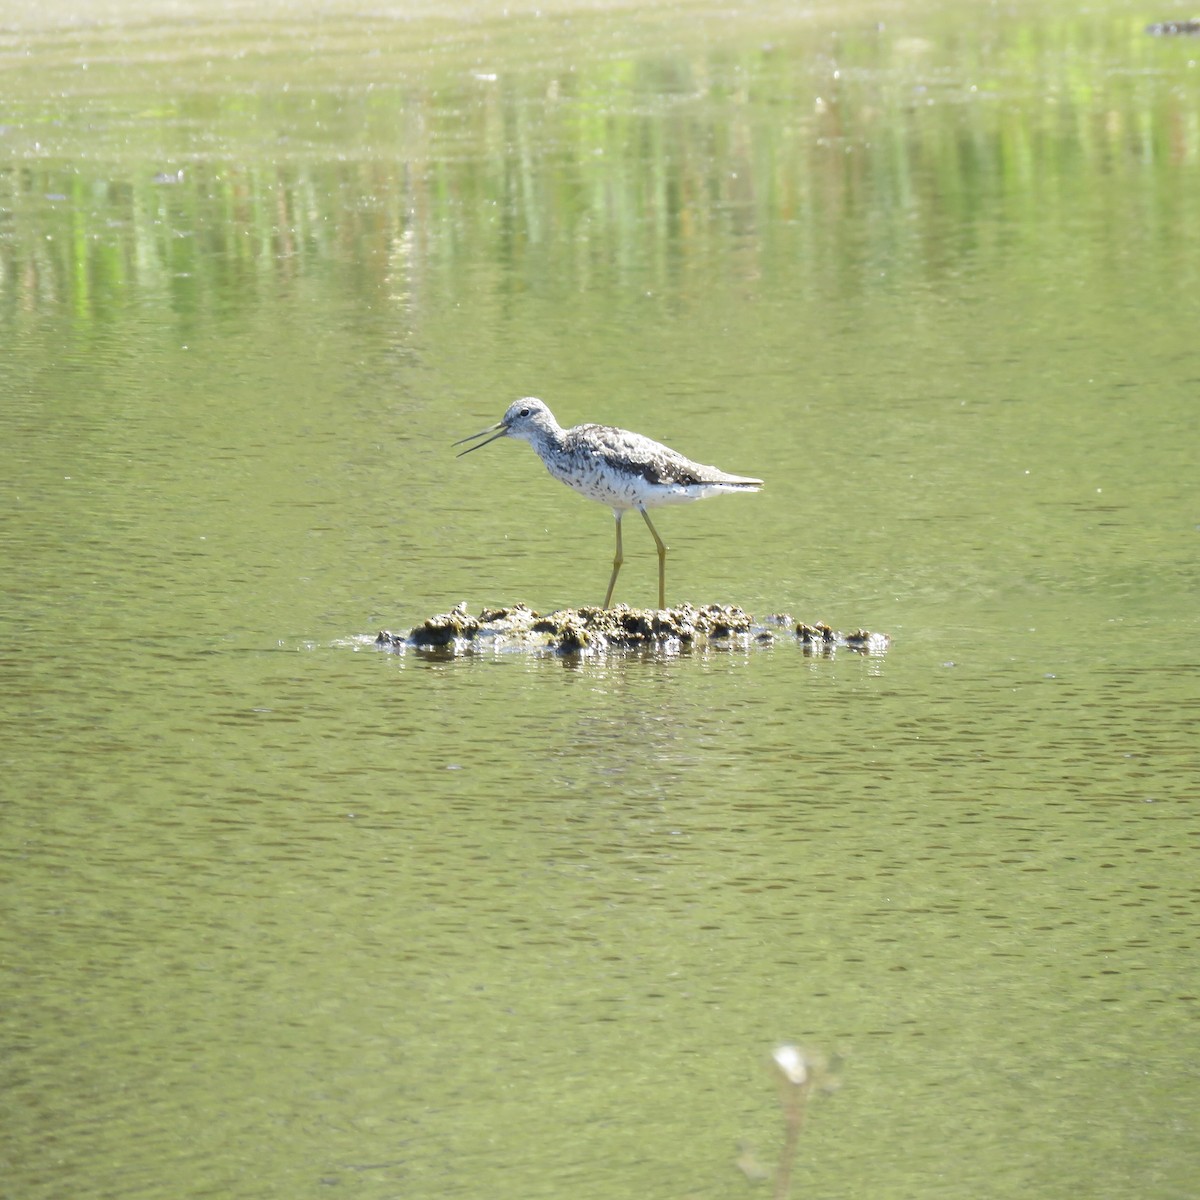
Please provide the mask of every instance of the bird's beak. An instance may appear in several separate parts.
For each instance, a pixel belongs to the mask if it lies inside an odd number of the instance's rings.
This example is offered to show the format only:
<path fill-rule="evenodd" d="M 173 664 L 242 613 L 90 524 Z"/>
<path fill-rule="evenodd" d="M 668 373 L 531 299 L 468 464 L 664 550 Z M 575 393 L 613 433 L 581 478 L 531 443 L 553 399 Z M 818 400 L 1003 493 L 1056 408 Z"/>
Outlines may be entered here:
<path fill-rule="evenodd" d="M 455 457 L 460 457 L 489 443 L 507 435 L 508 429 L 502 421 L 474 435 L 469 436 L 452 444 L 456 446 L 482 438 L 487 439 L 477 443 L 458 453 Z"/>

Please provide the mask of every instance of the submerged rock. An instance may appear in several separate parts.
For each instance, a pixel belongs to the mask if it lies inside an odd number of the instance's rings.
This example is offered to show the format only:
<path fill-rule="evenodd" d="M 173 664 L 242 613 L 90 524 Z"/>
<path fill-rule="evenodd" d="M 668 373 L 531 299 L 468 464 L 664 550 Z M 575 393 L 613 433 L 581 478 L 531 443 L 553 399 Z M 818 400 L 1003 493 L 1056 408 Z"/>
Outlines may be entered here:
<path fill-rule="evenodd" d="M 839 648 L 876 655 L 884 653 L 889 643 L 888 636 L 860 629 L 846 635 L 825 624 L 796 623 L 789 614 L 779 613 L 757 620 L 735 606 L 713 604 L 699 608 L 688 605 L 667 609 L 637 609 L 622 605 L 610 609 L 587 607 L 540 614 L 522 604 L 503 608 L 485 608 L 474 618 L 462 603 L 450 612 L 434 615 L 404 634 L 381 630 L 374 644 L 397 652 L 409 649 L 461 653 L 489 649 L 544 651 L 568 655 L 635 649 L 671 654 L 697 646 L 768 646 L 789 638 L 810 654 L 831 654 Z"/>
<path fill-rule="evenodd" d="M 1183 20 L 1171 20 L 1147 25 L 1145 31 L 1152 36 L 1194 36 L 1200 34 L 1200 19 L 1187 19 Z"/>

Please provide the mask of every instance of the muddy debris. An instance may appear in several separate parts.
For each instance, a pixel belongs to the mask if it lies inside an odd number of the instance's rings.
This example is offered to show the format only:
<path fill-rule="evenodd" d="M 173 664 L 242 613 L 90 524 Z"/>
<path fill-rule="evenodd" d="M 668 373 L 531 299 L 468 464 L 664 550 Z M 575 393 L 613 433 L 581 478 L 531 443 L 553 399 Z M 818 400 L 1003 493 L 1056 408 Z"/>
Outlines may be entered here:
<path fill-rule="evenodd" d="M 413 644 L 428 647 L 442 647 L 452 645 L 459 641 L 472 639 L 479 634 L 483 614 L 479 621 L 456 609 L 449 613 L 434 615 L 412 630 L 409 636 Z"/>
<path fill-rule="evenodd" d="M 639 609 L 620 604 L 614 608 L 586 607 L 541 614 L 522 604 L 499 608 L 484 608 L 474 617 L 462 603 L 449 612 L 433 615 L 407 632 L 380 631 L 374 645 L 396 652 L 412 649 L 453 654 L 500 650 L 579 655 L 628 650 L 674 653 L 704 647 L 768 646 L 791 640 L 809 655 L 832 655 L 838 648 L 871 655 L 883 654 L 890 642 L 886 635 L 859 629 L 847 634 L 837 632 L 829 624 L 796 622 L 788 613 L 776 613 L 757 620 L 736 606 L 713 604 L 697 608 L 689 605 L 666 609 Z"/>

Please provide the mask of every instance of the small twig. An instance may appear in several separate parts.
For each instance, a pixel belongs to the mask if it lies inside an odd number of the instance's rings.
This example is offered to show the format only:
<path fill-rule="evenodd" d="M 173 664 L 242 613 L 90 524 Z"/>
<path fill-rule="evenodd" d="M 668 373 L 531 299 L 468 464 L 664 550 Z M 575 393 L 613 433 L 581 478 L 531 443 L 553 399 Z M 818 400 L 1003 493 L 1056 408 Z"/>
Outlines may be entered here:
<path fill-rule="evenodd" d="M 780 1075 L 781 1101 L 785 1119 L 785 1139 L 775 1177 L 774 1200 L 788 1200 L 791 1188 L 791 1177 L 806 1116 L 808 1099 L 813 1080 L 812 1064 L 803 1051 L 792 1045 L 778 1047 L 772 1056 Z"/>

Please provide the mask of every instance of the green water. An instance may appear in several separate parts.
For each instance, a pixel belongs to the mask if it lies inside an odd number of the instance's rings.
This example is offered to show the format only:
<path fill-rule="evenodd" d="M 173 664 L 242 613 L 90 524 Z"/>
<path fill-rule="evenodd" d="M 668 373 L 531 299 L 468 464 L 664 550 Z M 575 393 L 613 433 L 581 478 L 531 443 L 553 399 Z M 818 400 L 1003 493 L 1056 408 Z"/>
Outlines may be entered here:
<path fill-rule="evenodd" d="M 1122 4 L 1018 4 L 382 7 L 0 7 L 0 635 L 0 896 L 0 1195 L 11 1197 L 726 1197 L 757 1193 L 735 1160 L 774 1166 L 784 1131 L 768 1053 L 792 1039 L 833 1057 L 842 1087 L 814 1100 L 793 1177 L 795 1197 L 1193 1197 L 1200 1164 L 1196 1059 L 1200 363 L 1200 41 L 1146 37 L 1147 12 Z M 669 601 L 719 602 L 892 634 L 886 657 L 805 658 L 794 645 L 593 661 L 378 654 L 369 639 L 454 605 L 598 603 L 611 570 L 612 516 L 553 482 L 525 446 L 504 441 L 457 462 L 449 443 L 493 422 L 522 393 L 542 396 L 562 420 L 620 423 L 729 470 L 766 479 L 762 493 L 661 511 Z M 618 601 L 653 603 L 657 561 L 641 522 L 628 522 Z"/>

